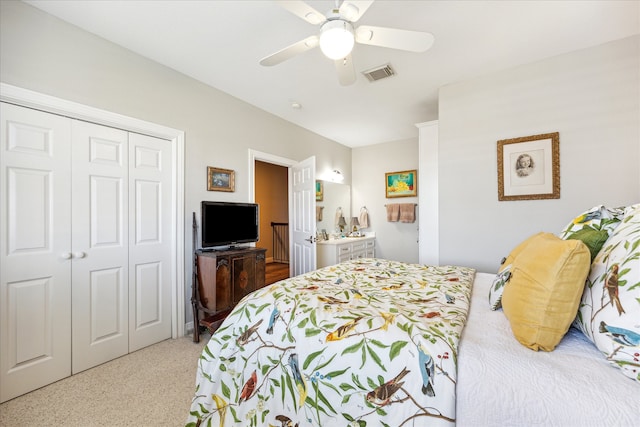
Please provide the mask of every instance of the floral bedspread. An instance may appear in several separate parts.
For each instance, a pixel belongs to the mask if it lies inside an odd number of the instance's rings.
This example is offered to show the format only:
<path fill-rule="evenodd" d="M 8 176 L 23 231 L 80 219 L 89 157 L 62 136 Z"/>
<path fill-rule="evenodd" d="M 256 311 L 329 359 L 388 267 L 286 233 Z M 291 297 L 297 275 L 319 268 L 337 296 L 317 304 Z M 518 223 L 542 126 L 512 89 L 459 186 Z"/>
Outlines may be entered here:
<path fill-rule="evenodd" d="M 321 269 L 273 284 L 248 295 L 239 303 L 212 337 L 200 357 L 195 390 L 187 426 L 355 426 L 380 425 L 384 426 L 451 425 L 455 424 L 455 396 L 458 342 L 466 320 L 475 270 L 466 267 L 448 266 L 435 267 L 377 259 L 360 259 Z"/>

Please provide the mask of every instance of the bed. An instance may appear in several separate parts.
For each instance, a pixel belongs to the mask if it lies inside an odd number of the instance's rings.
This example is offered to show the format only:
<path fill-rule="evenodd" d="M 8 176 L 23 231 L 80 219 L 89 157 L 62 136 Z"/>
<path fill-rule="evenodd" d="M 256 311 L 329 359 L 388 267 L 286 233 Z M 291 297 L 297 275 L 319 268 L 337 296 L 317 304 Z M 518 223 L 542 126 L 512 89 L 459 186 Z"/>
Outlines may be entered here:
<path fill-rule="evenodd" d="M 457 347 L 467 316 L 475 271 L 471 268 L 452 266 L 435 267 L 378 259 L 362 259 L 346 262 L 275 283 L 246 296 L 225 320 L 205 348 L 199 362 L 195 393 L 187 425 L 313 426 L 346 425 L 378 425 L 398 427 L 404 425 L 453 425 L 455 421 L 455 395 Z"/>
<path fill-rule="evenodd" d="M 577 329 L 572 327 L 553 352 L 532 351 L 514 339 L 509 323 L 503 312 L 490 310 L 487 298 L 495 274 L 477 273 L 474 281 L 470 311 L 459 348 L 457 395 L 457 425 L 462 426 L 599 426 L 640 426 L 640 384 L 628 378 L 607 362 L 600 351 Z"/>
<path fill-rule="evenodd" d="M 486 426 L 492 425 L 597 426 L 640 426 L 640 203 L 624 207 L 598 205 L 572 218 L 558 235 L 539 232 L 522 241 L 503 261 L 496 274 L 477 274 L 473 286 L 471 307 L 459 348 L 457 395 L 457 421 L 459 425 Z"/>
<path fill-rule="evenodd" d="M 516 341 L 504 313 L 490 310 L 488 293 L 496 274 L 476 273 L 473 269 L 455 266 L 434 267 L 377 259 L 361 259 L 328 267 L 270 285 L 244 298 L 213 336 L 200 357 L 194 396 L 187 425 L 312 426 L 428 426 L 450 425 L 471 426 L 518 426 L 547 425 L 568 426 L 637 426 L 640 412 L 640 385 L 609 365 L 595 346 L 573 327 L 553 352 L 534 352 Z"/>

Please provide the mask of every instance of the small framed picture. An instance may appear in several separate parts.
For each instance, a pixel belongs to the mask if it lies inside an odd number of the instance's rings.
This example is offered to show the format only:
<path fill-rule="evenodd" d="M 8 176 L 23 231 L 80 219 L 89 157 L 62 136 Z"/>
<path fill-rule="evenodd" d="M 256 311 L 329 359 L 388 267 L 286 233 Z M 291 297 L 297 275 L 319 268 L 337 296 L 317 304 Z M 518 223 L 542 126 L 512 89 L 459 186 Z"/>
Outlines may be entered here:
<path fill-rule="evenodd" d="M 316 201 L 323 201 L 323 194 L 324 196 L 323 189 L 323 185 L 322 181 L 318 180 L 315 181 Z"/>
<path fill-rule="evenodd" d="M 413 197 L 417 196 L 417 170 L 410 170 L 406 171 L 385 173 L 385 188 L 386 198 L 405 197 Z"/>
<path fill-rule="evenodd" d="M 216 191 L 235 192 L 235 172 L 231 170 L 213 167 L 207 167 L 207 191 Z"/>
<path fill-rule="evenodd" d="M 498 197 L 499 201 L 549 199 L 560 199 L 559 132 L 509 139 L 497 141 Z"/>

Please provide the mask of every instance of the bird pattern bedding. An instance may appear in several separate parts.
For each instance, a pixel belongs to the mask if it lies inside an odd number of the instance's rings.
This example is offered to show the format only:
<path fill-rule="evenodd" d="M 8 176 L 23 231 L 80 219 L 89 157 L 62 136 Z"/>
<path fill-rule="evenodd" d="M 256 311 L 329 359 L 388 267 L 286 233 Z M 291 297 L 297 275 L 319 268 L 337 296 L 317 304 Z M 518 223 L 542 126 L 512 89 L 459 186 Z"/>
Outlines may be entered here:
<path fill-rule="evenodd" d="M 458 342 L 466 321 L 475 270 L 466 267 L 450 266 L 435 267 L 376 259 L 361 259 L 318 270 L 265 287 L 245 297 L 211 338 L 199 360 L 195 393 L 187 422 L 188 426 L 209 425 L 286 426 L 369 425 L 395 426 L 410 425 L 455 425 L 455 398 Z"/>

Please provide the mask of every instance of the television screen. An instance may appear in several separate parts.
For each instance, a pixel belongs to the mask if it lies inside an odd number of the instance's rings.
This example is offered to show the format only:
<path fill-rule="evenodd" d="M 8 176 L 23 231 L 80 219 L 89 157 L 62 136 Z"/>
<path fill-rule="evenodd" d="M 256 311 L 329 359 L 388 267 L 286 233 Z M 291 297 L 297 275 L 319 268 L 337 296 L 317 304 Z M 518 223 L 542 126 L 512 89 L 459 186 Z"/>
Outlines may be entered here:
<path fill-rule="evenodd" d="M 258 204 L 250 203 L 241 203 L 221 202 L 203 201 L 201 204 L 201 216 L 202 230 L 201 234 L 202 242 L 202 248 L 221 246 L 232 246 L 242 243 L 257 242 L 259 238 L 259 209 Z"/>

